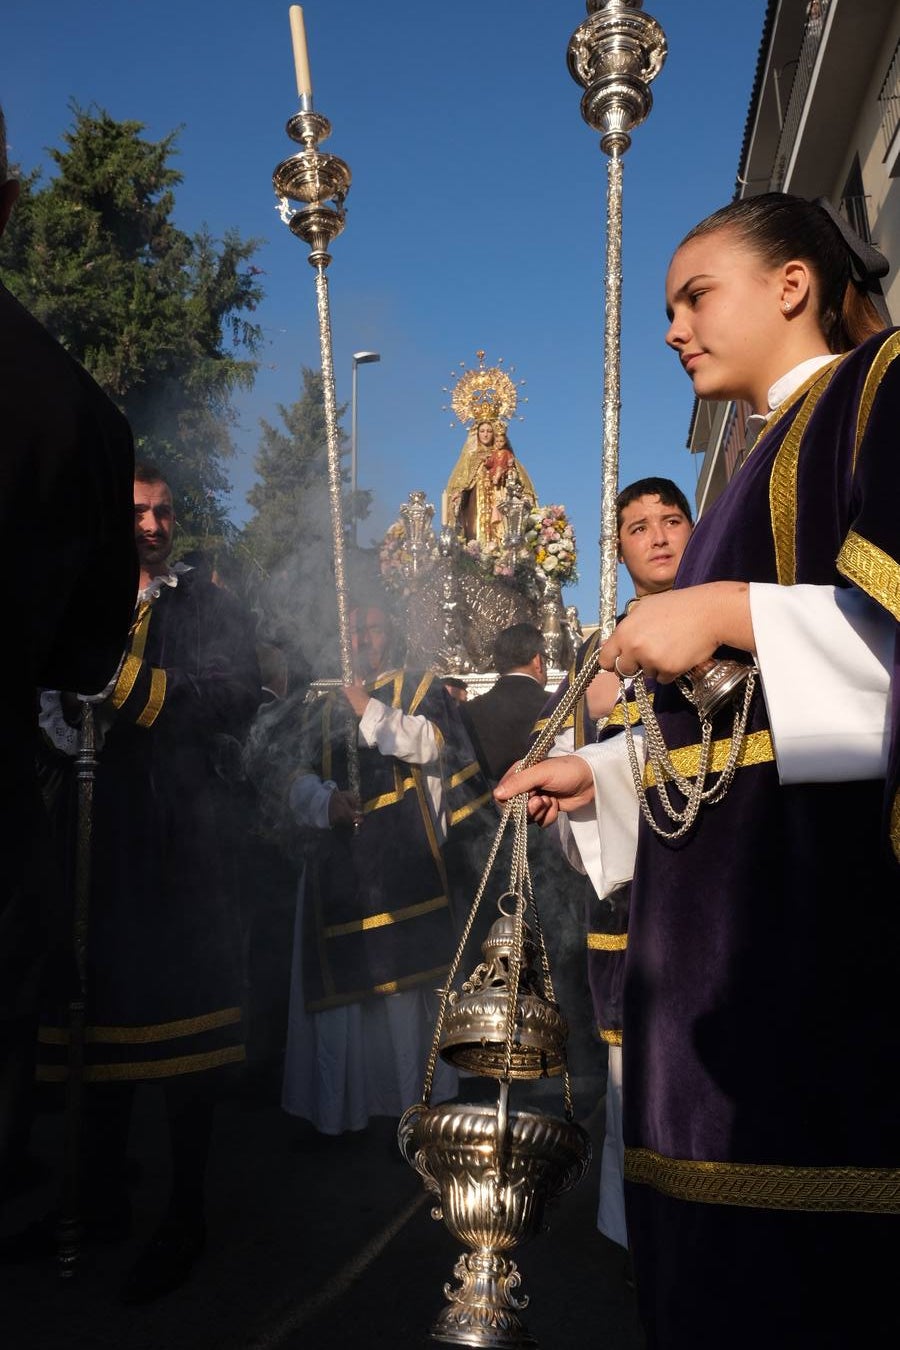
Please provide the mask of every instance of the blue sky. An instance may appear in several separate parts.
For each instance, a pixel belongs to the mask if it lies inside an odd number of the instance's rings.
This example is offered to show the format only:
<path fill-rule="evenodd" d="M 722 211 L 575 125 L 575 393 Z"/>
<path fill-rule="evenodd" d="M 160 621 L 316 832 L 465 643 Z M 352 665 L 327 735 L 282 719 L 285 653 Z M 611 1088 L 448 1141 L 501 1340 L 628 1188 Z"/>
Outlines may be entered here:
<path fill-rule="evenodd" d="M 427 5 L 408 0 L 312 0 L 304 6 L 316 108 L 331 120 L 334 134 L 324 146 L 347 161 L 353 174 L 346 230 L 335 242 L 329 273 L 338 400 L 350 403 L 352 352 L 377 349 L 382 361 L 359 370 L 359 484 L 375 491 L 374 515 L 360 527 L 360 543 L 381 536 L 411 489 L 424 488 L 436 506 L 464 434 L 442 410 L 451 375 L 480 348 L 524 378 L 522 420 L 508 432 L 544 503 L 566 503 L 577 533 L 581 581 L 564 592 L 588 623 L 597 617 L 606 159 L 579 112 L 581 92 L 566 70 L 566 44 L 586 10 L 577 0 L 457 0 L 453 5 Z M 277 218 L 271 181 L 273 167 L 296 149 L 283 130 L 296 105 L 287 2 L 95 0 L 78 5 L 46 0 L 40 5 L 18 5 L 4 18 L 4 66 L 0 96 L 6 109 L 11 156 L 28 169 L 40 165 L 70 123 L 69 99 L 144 122 L 151 139 L 180 127 L 176 219 L 189 232 L 205 222 L 218 235 L 230 226 L 259 239 L 266 297 L 257 315 L 266 332 L 255 388 L 239 400 L 238 454 L 230 464 L 233 519 L 244 521 L 261 416 L 277 421 L 276 405 L 297 398 L 300 365 L 320 365 L 313 276 L 303 246 Z M 684 447 L 693 399 L 689 383 L 664 345 L 663 280 L 671 250 L 691 225 L 732 196 L 766 0 L 651 0 L 645 7 L 666 29 L 670 54 L 652 89 L 655 106 L 624 159 L 621 482 L 655 472 L 674 478 L 691 497 L 698 468 Z"/>

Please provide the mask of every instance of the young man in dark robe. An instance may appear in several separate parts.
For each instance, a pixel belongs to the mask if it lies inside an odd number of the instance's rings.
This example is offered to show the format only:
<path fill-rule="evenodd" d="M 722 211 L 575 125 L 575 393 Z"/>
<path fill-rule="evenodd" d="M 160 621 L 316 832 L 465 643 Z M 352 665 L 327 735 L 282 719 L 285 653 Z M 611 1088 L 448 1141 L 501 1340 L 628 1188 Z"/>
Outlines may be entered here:
<path fill-rule="evenodd" d="M 588 900 L 588 973 L 596 1034 L 609 1046 L 606 1103 L 606 1125 L 602 1157 L 598 1229 L 625 1249 L 628 1245 L 624 1200 L 624 1151 L 622 1129 L 622 1033 L 624 977 L 631 883 L 629 877 L 618 877 L 600 894 L 592 888 Z M 627 570 L 635 591 L 621 617 L 635 606 L 642 597 L 671 590 L 693 528 L 691 508 L 681 489 L 670 479 L 650 476 L 625 486 L 616 497 L 619 559 Z M 570 715 L 555 742 L 557 754 L 622 734 L 624 709 L 616 702 L 620 684 L 614 676 L 601 672 Z M 542 713 L 539 726 L 543 726 L 602 637 L 599 630 L 582 645 L 571 670 Z M 569 838 L 565 816 L 559 823 L 571 862 L 582 871 L 581 861 Z M 630 717 L 636 705 L 629 702 Z"/>

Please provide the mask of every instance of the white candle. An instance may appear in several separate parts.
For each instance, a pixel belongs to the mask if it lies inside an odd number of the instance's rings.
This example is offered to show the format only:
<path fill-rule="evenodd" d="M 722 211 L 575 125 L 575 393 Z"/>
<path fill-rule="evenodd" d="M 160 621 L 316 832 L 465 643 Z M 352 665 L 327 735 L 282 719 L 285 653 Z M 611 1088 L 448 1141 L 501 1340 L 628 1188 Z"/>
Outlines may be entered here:
<path fill-rule="evenodd" d="M 302 6 L 296 5 L 291 5 L 289 11 L 298 95 L 302 98 L 313 94 Z"/>

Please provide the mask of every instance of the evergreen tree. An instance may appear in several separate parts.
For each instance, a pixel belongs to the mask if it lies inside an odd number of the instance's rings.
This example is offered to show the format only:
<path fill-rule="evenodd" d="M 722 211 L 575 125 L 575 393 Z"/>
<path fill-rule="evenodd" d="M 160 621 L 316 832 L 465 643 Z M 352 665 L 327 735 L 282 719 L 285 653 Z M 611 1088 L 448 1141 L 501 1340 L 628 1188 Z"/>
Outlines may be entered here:
<path fill-rule="evenodd" d="M 36 174 L 23 177 L 20 199 L 0 246 L 0 270 L 7 285 L 86 368 L 124 411 L 134 431 L 138 457 L 157 463 L 170 479 L 188 535 L 220 536 L 227 527 L 219 498 L 228 485 L 222 462 L 231 454 L 232 393 L 253 383 L 260 329 L 247 318 L 261 298 L 257 269 L 248 264 L 258 245 L 229 230 L 219 243 L 205 229 L 190 237 L 173 224 L 174 190 L 183 178 L 170 164 L 176 132 L 155 143 L 141 138 L 141 122 L 113 120 L 104 110 L 75 108 L 73 128 L 64 135 L 65 148 L 50 151 L 59 172 L 42 187 Z"/>
<path fill-rule="evenodd" d="M 290 651 L 293 670 L 301 675 L 336 673 L 336 605 L 327 458 L 327 443 L 322 374 L 310 368 L 302 367 L 302 395 L 293 405 L 277 407 L 284 429 L 261 420 L 262 436 L 255 462 L 258 481 L 246 496 L 255 513 L 243 531 L 242 544 L 268 578 L 261 601 L 270 633 Z M 365 518 L 370 508 L 371 493 L 363 490 L 351 501 L 349 493 L 344 494 L 345 527 L 350 525 L 354 503 L 358 520 Z M 357 571 L 356 555 L 364 552 L 349 548 L 347 565 L 354 579 Z M 346 404 L 338 409 L 339 419 L 346 411 Z M 341 431 L 342 447 L 346 439 Z"/>

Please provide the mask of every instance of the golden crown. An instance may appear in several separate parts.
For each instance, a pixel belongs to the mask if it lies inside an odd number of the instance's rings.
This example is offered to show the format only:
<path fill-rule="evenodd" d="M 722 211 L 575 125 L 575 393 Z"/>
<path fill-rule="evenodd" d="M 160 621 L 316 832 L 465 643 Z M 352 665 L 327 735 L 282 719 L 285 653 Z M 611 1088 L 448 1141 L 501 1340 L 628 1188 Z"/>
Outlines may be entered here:
<path fill-rule="evenodd" d="M 484 367 L 485 351 L 477 351 L 476 356 L 479 363 L 478 367 L 466 370 L 464 363 L 460 363 L 463 373 L 453 373 L 455 383 L 451 390 L 445 386 L 444 393 L 451 393 L 450 407 L 460 423 L 472 427 L 483 421 L 505 424 L 515 414 L 519 399 L 518 388 L 525 380 L 516 381 L 512 379 L 513 366 L 509 371 L 501 369 L 502 359 L 495 366 Z"/>

